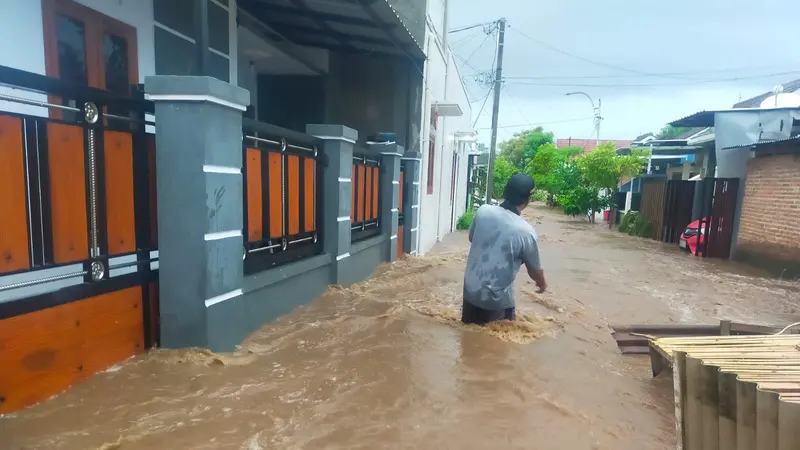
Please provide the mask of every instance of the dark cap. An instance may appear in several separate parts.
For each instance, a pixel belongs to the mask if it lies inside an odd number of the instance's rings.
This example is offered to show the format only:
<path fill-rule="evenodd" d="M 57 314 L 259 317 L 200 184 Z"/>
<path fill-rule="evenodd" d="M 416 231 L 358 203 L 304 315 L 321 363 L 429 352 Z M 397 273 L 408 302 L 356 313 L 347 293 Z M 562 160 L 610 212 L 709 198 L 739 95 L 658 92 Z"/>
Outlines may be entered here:
<path fill-rule="evenodd" d="M 515 205 L 520 205 L 529 201 L 534 189 L 535 185 L 534 179 L 528 175 L 524 174 L 515 174 L 510 177 L 504 189 L 504 199 Z"/>

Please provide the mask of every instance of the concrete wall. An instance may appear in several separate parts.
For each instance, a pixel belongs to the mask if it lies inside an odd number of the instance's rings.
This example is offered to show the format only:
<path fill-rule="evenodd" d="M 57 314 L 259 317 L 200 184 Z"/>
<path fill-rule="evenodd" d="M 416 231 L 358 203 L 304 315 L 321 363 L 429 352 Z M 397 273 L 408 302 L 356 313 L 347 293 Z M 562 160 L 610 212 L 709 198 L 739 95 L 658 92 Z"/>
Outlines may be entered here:
<path fill-rule="evenodd" d="M 737 259 L 748 261 L 760 267 L 769 269 L 774 273 L 789 279 L 800 276 L 800 151 L 796 149 L 794 153 L 781 155 L 757 157 L 748 161 L 747 180 L 742 206 L 741 217 L 738 239 Z"/>
<path fill-rule="evenodd" d="M 397 143 L 405 147 L 408 143 L 409 115 L 409 72 L 415 69 L 410 61 L 405 58 L 388 58 L 353 54 L 331 53 L 329 71 L 326 83 L 326 123 L 337 123 L 359 130 L 359 140 L 364 143 L 369 135 L 379 132 L 393 132 L 397 134 Z"/>

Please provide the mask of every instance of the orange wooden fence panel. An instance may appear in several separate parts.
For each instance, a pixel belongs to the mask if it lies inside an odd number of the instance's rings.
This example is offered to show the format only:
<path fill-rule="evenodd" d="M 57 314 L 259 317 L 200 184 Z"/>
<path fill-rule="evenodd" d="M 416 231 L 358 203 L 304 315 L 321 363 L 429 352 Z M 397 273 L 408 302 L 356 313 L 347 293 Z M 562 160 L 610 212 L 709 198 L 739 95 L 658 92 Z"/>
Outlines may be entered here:
<path fill-rule="evenodd" d="M 366 167 L 360 164 L 357 168 L 358 175 L 357 198 L 357 222 L 361 222 L 365 220 L 364 210 L 365 204 L 365 185 L 366 187 L 365 179 Z"/>
<path fill-rule="evenodd" d="M 398 256 L 403 254 L 404 253 L 403 240 L 404 230 L 404 226 L 402 225 L 398 227 L 397 236 L 397 254 Z"/>
<path fill-rule="evenodd" d="M 366 172 L 365 177 L 366 177 L 365 181 L 366 191 L 364 218 L 366 220 L 372 220 L 374 213 L 372 206 L 372 200 L 373 192 L 371 188 L 372 184 L 373 172 L 371 167 L 367 167 L 365 171 Z"/>
<path fill-rule="evenodd" d="M 258 241 L 263 239 L 263 210 L 262 185 L 263 181 L 262 176 L 262 156 L 261 151 L 251 148 L 246 148 L 247 191 L 248 235 L 247 237 L 248 241 Z"/>
<path fill-rule="evenodd" d="M 304 158 L 304 223 L 304 232 L 311 232 L 315 230 L 315 210 L 316 164 L 316 160 L 309 158 Z"/>
<path fill-rule="evenodd" d="M 30 268 L 29 241 L 28 236 L 24 155 L 22 125 L 22 120 L 14 117 L 2 116 L 0 120 L 0 203 L 3 209 L 0 230 L 0 273 L 26 269 Z"/>
<path fill-rule="evenodd" d="M 300 233 L 300 215 L 299 176 L 300 172 L 299 167 L 299 157 L 295 155 L 289 155 L 287 158 L 287 169 L 288 175 L 287 179 L 288 187 L 288 235 L 295 235 Z"/>
<path fill-rule="evenodd" d="M 280 238 L 283 234 L 283 208 L 282 167 L 282 154 L 269 152 L 268 155 L 269 177 L 269 232 L 270 238 Z"/>
<path fill-rule="evenodd" d="M 372 214 L 371 219 L 378 219 L 379 190 L 379 174 L 378 167 L 372 167 L 371 169 L 373 173 L 371 190 L 372 194 Z"/>
<path fill-rule="evenodd" d="M 56 263 L 74 262 L 88 258 L 89 245 L 87 220 L 83 131 L 80 127 L 51 122 L 47 124 L 50 186 L 54 259 Z"/>
<path fill-rule="evenodd" d="M 133 151 L 131 134 L 114 131 L 104 131 L 104 153 L 107 223 L 108 255 L 115 255 L 136 252 L 134 206 Z"/>
<path fill-rule="evenodd" d="M 0 413 L 6 413 L 42 401 L 101 370 L 144 350 L 141 287 L 137 286 L 46 309 L 6 319 L 0 321 L 0 368 L 0 396 L 6 399 L 0 405 Z"/>

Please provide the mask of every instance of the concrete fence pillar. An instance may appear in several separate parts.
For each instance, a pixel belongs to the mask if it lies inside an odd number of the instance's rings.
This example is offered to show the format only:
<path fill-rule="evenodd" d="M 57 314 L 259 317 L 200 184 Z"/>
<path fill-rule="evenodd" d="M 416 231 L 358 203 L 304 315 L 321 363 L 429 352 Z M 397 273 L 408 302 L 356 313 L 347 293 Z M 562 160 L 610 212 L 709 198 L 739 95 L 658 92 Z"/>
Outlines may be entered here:
<path fill-rule="evenodd" d="M 305 132 L 323 141 L 322 151 L 326 161 L 322 181 L 326 195 L 322 202 L 322 209 L 324 229 L 324 251 L 334 257 L 334 261 L 332 265 L 331 284 L 342 284 L 345 279 L 343 267 L 348 263 L 347 258 L 350 258 L 351 234 L 350 207 L 352 192 L 352 180 L 353 148 L 358 139 L 358 131 L 341 125 L 308 124 Z"/>
<path fill-rule="evenodd" d="M 380 197 L 379 201 L 380 207 L 380 220 L 381 234 L 386 237 L 385 250 L 385 260 L 393 263 L 397 258 L 397 248 L 399 213 L 400 186 L 399 186 L 401 158 L 404 152 L 403 147 L 395 144 L 390 145 L 373 145 L 371 149 L 380 153 L 381 157 L 381 163 L 379 187 Z"/>
<path fill-rule="evenodd" d="M 145 87 L 150 99 L 155 102 L 159 265 L 159 290 L 162 346 L 169 348 L 196 346 L 218 350 L 231 350 L 238 342 L 239 335 L 227 333 L 231 327 L 227 312 L 242 294 L 243 266 L 243 239 L 242 113 L 250 103 L 249 91 L 214 78 L 189 76 L 152 76 L 145 79 Z"/>
<path fill-rule="evenodd" d="M 421 154 L 414 152 L 407 152 L 400 158 L 405 165 L 404 180 L 405 186 L 401 186 L 404 190 L 403 200 L 404 222 L 404 232 L 403 241 L 404 251 L 412 256 L 418 254 L 417 242 L 419 219 L 419 207 L 421 171 Z"/>

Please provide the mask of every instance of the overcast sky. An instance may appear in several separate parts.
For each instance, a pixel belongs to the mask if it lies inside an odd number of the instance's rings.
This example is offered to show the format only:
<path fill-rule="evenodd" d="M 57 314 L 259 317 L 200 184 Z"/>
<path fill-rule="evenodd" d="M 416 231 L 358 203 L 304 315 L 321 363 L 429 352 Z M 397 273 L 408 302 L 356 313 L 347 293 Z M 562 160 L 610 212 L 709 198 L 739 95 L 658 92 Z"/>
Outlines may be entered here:
<path fill-rule="evenodd" d="M 665 123 L 704 109 L 728 108 L 738 101 L 769 91 L 776 85 L 800 78 L 800 0 L 676 0 L 665 2 L 645 0 L 449 0 L 449 28 L 454 29 L 504 17 L 508 19 L 504 64 L 505 85 L 501 99 L 499 140 L 508 139 L 515 132 L 540 124 L 560 138 L 592 138 L 592 106 L 584 96 L 564 96 L 569 91 L 583 91 L 602 103 L 601 139 L 631 139 L 639 134 L 660 129 Z M 494 58 L 495 42 L 492 36 L 481 46 L 485 36 L 479 28 L 449 35 L 449 42 L 458 56 L 456 60 L 471 98 L 483 99 L 489 89 L 474 81 L 475 70 L 489 71 Z M 492 99 L 490 96 L 476 124 L 482 142 L 489 143 Z M 473 102 L 473 122 L 481 107 L 482 101 Z"/>

